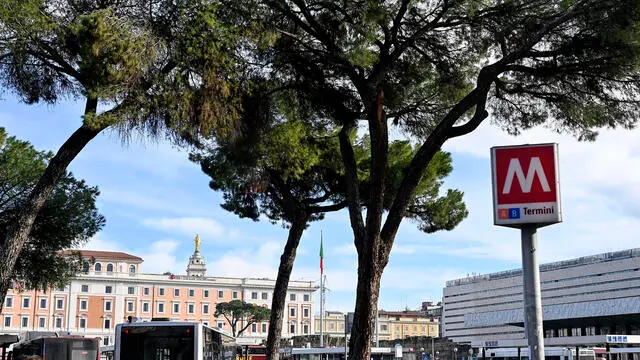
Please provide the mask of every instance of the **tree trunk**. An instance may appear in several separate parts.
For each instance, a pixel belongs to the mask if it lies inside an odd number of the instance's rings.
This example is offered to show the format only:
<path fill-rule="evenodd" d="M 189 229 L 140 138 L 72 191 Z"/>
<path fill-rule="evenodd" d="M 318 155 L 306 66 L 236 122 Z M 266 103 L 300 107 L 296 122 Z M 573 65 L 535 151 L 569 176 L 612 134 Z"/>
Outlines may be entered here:
<path fill-rule="evenodd" d="M 380 282 L 383 271 L 387 263 L 388 255 L 391 248 L 381 241 L 380 232 L 382 223 L 383 203 L 385 190 L 386 167 L 388 163 L 388 131 L 384 106 L 384 92 L 380 89 L 376 89 L 374 101 L 369 110 L 368 118 L 371 147 L 371 154 L 370 177 L 371 186 L 367 208 L 366 222 L 364 234 L 354 233 L 354 240 L 358 255 L 358 277 L 354 323 L 351 333 L 349 360 L 370 360 L 371 346 L 374 336 L 375 317 L 377 312 Z"/>
<path fill-rule="evenodd" d="M 288 286 L 289 281 L 296 255 L 297 248 L 304 230 L 309 219 L 309 215 L 306 212 L 298 211 L 295 215 L 289 231 L 287 242 L 283 251 L 281 258 L 276 282 L 273 294 L 267 343 L 267 360 L 279 360 L 279 348 L 282 330 L 283 315 L 285 310 L 285 305 Z"/>
<path fill-rule="evenodd" d="M 384 266 L 380 266 L 375 255 L 378 251 L 377 240 L 375 243 L 364 245 L 368 247 L 358 255 L 358 278 L 356 300 L 353 326 L 351 332 L 351 338 L 349 342 L 349 360 L 370 360 L 371 345 L 374 338 L 375 316 L 376 316 L 381 278 Z"/>
<path fill-rule="evenodd" d="M 67 140 L 59 149 L 56 155 L 52 158 L 43 174 L 25 202 L 18 211 L 17 219 L 8 227 L 6 236 L 0 247 L 0 292 L 0 313 L 3 308 L 6 295 L 13 275 L 16 262 L 24 245 L 27 240 L 33 224 L 40 210 L 61 178 L 66 174 L 66 169 L 71 162 L 90 141 L 106 127 L 91 128 L 82 124 Z M 97 99 L 91 98 L 86 102 L 85 115 L 95 114 L 97 107 Z"/>

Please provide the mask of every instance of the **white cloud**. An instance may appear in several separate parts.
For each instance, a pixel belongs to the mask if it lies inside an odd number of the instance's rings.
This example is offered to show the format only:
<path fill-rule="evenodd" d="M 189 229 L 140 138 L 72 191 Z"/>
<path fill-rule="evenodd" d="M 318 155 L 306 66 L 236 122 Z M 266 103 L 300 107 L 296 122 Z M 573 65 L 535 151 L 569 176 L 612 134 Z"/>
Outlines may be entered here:
<path fill-rule="evenodd" d="M 97 234 L 81 247 L 82 250 L 86 250 L 109 251 L 123 251 L 123 247 L 119 244 L 115 242 L 102 239 L 101 234 Z"/>
<path fill-rule="evenodd" d="M 150 243 L 146 248 L 134 249 L 127 248 L 121 244 L 111 241 L 102 239 L 99 233 L 80 249 L 87 250 L 110 251 L 124 252 L 133 255 L 141 257 L 144 261 L 142 265 L 142 271 L 145 273 L 163 273 L 167 271 L 180 274 L 185 272 L 187 261 L 177 261 L 175 254 L 179 246 L 179 242 L 171 239 L 164 239 Z"/>
<path fill-rule="evenodd" d="M 154 242 L 149 245 L 148 249 L 140 251 L 135 255 L 142 257 L 144 260 L 142 267 L 144 273 L 151 273 L 160 274 L 168 271 L 174 273 L 181 274 L 185 273 L 186 269 L 187 261 L 177 261 L 175 254 L 179 246 L 179 242 L 169 239 L 164 239 L 159 241 Z"/>
<path fill-rule="evenodd" d="M 279 257 L 282 251 L 282 243 L 275 241 L 268 241 L 260 245 L 256 248 L 245 247 L 241 247 L 223 254 L 222 256 L 218 255 L 217 260 L 208 263 L 208 273 L 213 276 L 234 277 L 256 277 L 261 278 L 266 277 L 275 279 L 279 262 Z"/>
<path fill-rule="evenodd" d="M 180 196 L 181 200 L 169 199 L 162 194 L 162 190 L 156 188 L 154 192 L 148 188 L 132 190 L 118 189 L 107 187 L 102 187 L 100 196 L 98 202 L 110 203 L 124 205 L 128 208 L 141 209 L 188 216 L 198 216 L 209 215 L 214 212 L 209 208 L 198 205 L 188 205 L 194 203 L 191 201 L 185 202 L 185 197 Z"/>
<path fill-rule="evenodd" d="M 147 218 L 141 221 L 143 225 L 159 230 L 181 234 L 192 236 L 199 234 L 203 241 L 209 241 L 212 239 L 218 240 L 224 235 L 225 229 L 222 225 L 213 219 L 200 217 L 190 217 L 168 218 Z"/>
<path fill-rule="evenodd" d="M 121 168 L 135 169 L 152 177 L 173 180 L 183 177 L 185 168 L 197 169 L 198 165 L 188 161 L 188 152 L 172 145 L 167 141 L 137 134 L 132 134 L 131 138 L 123 140 L 115 131 L 106 131 L 94 140 L 90 146 L 79 154 L 76 160 L 98 162 Z M 107 147 L 119 147 L 119 152 L 103 151 Z"/>
<path fill-rule="evenodd" d="M 356 255 L 357 251 L 355 245 L 352 243 L 343 245 L 337 246 L 335 246 L 332 251 L 333 253 L 341 255 Z"/>

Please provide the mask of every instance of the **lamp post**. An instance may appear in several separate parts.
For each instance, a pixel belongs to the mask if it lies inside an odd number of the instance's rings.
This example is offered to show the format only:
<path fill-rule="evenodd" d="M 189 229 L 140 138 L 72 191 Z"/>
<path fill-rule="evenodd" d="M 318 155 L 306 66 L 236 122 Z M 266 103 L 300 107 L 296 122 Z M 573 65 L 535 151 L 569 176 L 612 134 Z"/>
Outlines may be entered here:
<path fill-rule="evenodd" d="M 432 344 L 431 351 L 432 349 L 431 354 L 431 360 L 435 360 L 435 351 L 434 338 L 435 337 L 431 336 L 431 346 Z"/>

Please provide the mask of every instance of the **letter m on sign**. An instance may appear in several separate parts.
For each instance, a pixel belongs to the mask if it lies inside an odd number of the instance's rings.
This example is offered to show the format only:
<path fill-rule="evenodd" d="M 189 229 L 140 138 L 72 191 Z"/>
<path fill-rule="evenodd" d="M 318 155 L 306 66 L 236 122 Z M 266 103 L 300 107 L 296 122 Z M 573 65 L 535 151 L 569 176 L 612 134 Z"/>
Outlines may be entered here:
<path fill-rule="evenodd" d="M 526 177 L 523 171 L 519 158 L 511 158 L 508 166 L 506 178 L 502 192 L 504 194 L 509 194 L 511 191 L 511 187 L 515 176 L 519 181 L 522 193 L 530 193 L 533 184 L 534 178 L 537 175 L 539 181 L 542 188 L 542 191 L 547 192 L 551 191 L 550 187 L 539 157 L 531 157 L 528 170 Z"/>
<path fill-rule="evenodd" d="M 543 145 L 535 145 L 495 148 L 494 153 L 494 183 L 498 205 L 509 204 L 527 204 L 557 201 L 556 182 L 556 158 L 553 143 Z"/>

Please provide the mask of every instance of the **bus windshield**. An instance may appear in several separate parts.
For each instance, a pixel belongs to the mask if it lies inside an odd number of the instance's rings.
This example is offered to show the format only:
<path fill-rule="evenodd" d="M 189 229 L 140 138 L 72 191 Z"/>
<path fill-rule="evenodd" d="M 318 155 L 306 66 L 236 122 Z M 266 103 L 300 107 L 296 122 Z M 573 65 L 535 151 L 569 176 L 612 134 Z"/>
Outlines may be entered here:
<path fill-rule="evenodd" d="M 98 342 L 94 339 L 67 339 L 63 340 L 59 339 L 49 338 L 45 340 L 45 346 L 44 353 L 47 358 L 54 359 L 86 360 L 94 360 L 98 358 Z"/>
<path fill-rule="evenodd" d="M 194 326 L 147 326 L 143 327 L 127 326 L 123 326 L 121 332 L 121 345 L 119 351 L 127 360 L 179 360 L 194 359 Z"/>

